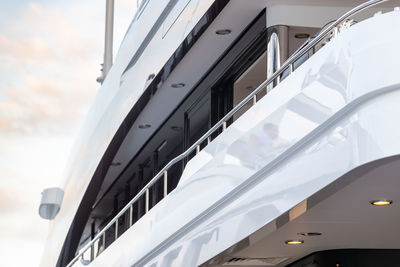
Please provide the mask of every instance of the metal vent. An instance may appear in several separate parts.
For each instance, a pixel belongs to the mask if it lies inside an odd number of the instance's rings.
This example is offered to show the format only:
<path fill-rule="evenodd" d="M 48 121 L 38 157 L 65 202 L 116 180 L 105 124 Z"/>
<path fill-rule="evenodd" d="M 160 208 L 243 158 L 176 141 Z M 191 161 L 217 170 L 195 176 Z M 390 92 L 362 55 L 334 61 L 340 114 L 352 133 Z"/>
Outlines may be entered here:
<path fill-rule="evenodd" d="M 281 257 L 261 258 L 245 258 L 235 257 L 230 259 L 222 265 L 227 266 L 244 266 L 242 265 L 251 266 L 274 266 L 281 263 L 286 260 L 290 258 L 286 257 Z"/>

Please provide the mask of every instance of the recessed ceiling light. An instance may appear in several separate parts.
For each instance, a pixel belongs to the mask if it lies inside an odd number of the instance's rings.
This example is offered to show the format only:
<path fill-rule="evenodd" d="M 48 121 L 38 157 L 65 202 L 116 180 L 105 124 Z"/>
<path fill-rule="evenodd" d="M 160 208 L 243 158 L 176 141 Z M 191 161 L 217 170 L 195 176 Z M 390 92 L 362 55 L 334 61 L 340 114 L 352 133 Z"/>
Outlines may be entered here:
<path fill-rule="evenodd" d="M 146 129 L 151 127 L 151 125 L 149 124 L 141 124 L 137 127 L 141 129 Z"/>
<path fill-rule="evenodd" d="M 285 241 L 285 244 L 290 245 L 299 245 L 304 243 L 304 241 L 302 240 L 289 240 Z"/>
<path fill-rule="evenodd" d="M 183 83 L 175 83 L 171 85 L 171 87 L 176 88 L 182 88 L 186 85 Z"/>
<path fill-rule="evenodd" d="M 298 235 L 305 236 L 317 236 L 322 235 L 321 233 L 317 232 L 302 232 L 298 233 Z"/>
<path fill-rule="evenodd" d="M 300 39 L 305 39 L 310 37 L 310 34 L 306 33 L 297 33 L 299 34 L 295 34 L 295 38 Z"/>
<path fill-rule="evenodd" d="M 373 200 L 375 201 L 371 201 L 370 203 L 375 206 L 386 206 L 392 204 L 392 201 L 390 200 Z"/>
<path fill-rule="evenodd" d="M 227 35 L 231 33 L 231 30 L 229 29 L 220 29 L 216 31 L 216 34 L 219 35 Z"/>

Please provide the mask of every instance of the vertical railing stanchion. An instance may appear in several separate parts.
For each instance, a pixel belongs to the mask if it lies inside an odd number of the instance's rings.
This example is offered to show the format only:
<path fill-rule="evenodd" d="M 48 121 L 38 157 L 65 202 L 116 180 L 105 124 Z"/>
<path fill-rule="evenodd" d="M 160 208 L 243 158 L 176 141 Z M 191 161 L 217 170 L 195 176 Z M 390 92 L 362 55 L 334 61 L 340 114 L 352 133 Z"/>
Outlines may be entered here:
<path fill-rule="evenodd" d="M 115 241 L 118 237 L 118 218 L 115 222 Z"/>
<path fill-rule="evenodd" d="M 338 33 L 338 29 L 339 28 L 335 27 L 333 29 L 333 37 L 337 37 Z"/>
<path fill-rule="evenodd" d="M 313 49 L 309 49 L 307 52 L 308 56 L 309 59 L 313 54 Z"/>
<path fill-rule="evenodd" d="M 197 155 L 200 151 L 200 145 L 197 145 L 196 148 L 196 153 Z"/>
<path fill-rule="evenodd" d="M 211 141 L 211 137 L 209 135 L 207 138 L 207 145 L 210 144 Z"/>
<path fill-rule="evenodd" d="M 90 251 L 91 249 L 90 254 L 90 261 L 91 263 L 94 259 L 94 242 L 90 247 Z"/>
<path fill-rule="evenodd" d="M 293 67 L 293 63 L 292 62 L 289 66 L 290 75 L 294 70 Z"/>
<path fill-rule="evenodd" d="M 257 97 L 256 93 L 253 97 L 253 104 L 254 106 L 257 102 Z"/>
<path fill-rule="evenodd" d="M 149 188 L 146 188 L 145 199 L 145 212 L 146 214 L 149 210 Z"/>
<path fill-rule="evenodd" d="M 168 174 L 166 169 L 164 172 L 164 178 L 163 191 L 164 199 L 167 196 L 168 192 Z"/>
<path fill-rule="evenodd" d="M 106 243 L 105 241 L 106 235 L 105 237 L 106 231 L 104 231 L 102 237 L 102 246 L 104 251 Z"/>
<path fill-rule="evenodd" d="M 227 127 L 226 121 L 225 120 L 222 124 L 222 131 L 225 131 Z"/>
<path fill-rule="evenodd" d="M 129 227 L 131 227 L 133 223 L 133 203 L 132 203 L 129 209 Z"/>

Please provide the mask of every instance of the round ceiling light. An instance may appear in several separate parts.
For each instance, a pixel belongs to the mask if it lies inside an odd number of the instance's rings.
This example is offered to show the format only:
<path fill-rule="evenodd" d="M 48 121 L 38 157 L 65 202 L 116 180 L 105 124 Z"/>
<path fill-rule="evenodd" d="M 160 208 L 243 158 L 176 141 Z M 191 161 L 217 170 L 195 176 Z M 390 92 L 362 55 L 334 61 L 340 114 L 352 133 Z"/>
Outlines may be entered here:
<path fill-rule="evenodd" d="M 392 204 L 392 201 L 390 200 L 373 200 L 375 201 L 371 201 L 370 203 L 375 206 L 386 206 Z"/>
<path fill-rule="evenodd" d="M 290 245 L 300 245 L 304 243 L 304 241 L 302 240 L 289 240 L 285 241 L 285 244 Z"/>
<path fill-rule="evenodd" d="M 295 38 L 300 39 L 305 39 L 310 37 L 310 34 L 306 33 L 297 33 L 299 34 L 295 34 Z"/>
<path fill-rule="evenodd" d="M 218 29 L 220 30 L 216 30 L 216 34 L 219 35 L 227 35 L 231 33 L 232 31 L 229 29 Z"/>
<path fill-rule="evenodd" d="M 149 124 L 141 124 L 137 127 L 140 129 L 146 129 L 151 127 L 151 125 Z"/>
<path fill-rule="evenodd" d="M 173 88 L 181 88 L 185 87 L 185 84 L 183 83 L 175 83 L 170 86 Z"/>

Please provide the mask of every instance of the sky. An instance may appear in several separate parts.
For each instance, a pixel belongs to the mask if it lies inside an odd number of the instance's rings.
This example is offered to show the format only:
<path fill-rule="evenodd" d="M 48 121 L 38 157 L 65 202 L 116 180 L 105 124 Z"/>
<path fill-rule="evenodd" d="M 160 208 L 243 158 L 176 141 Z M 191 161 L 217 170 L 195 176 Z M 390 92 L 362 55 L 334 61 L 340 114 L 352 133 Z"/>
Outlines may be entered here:
<path fill-rule="evenodd" d="M 39 0 L 35 1 L 21 0 L 0 0 L 0 237 L 1 266 L 38 266 L 41 259 L 49 223 L 38 216 L 38 209 L 43 189 L 62 185 L 64 169 L 68 156 L 99 86 L 95 79 L 100 75 L 100 64 L 103 60 L 105 1 L 93 0 Z M 114 55 L 135 13 L 136 0 L 115 0 Z"/>

